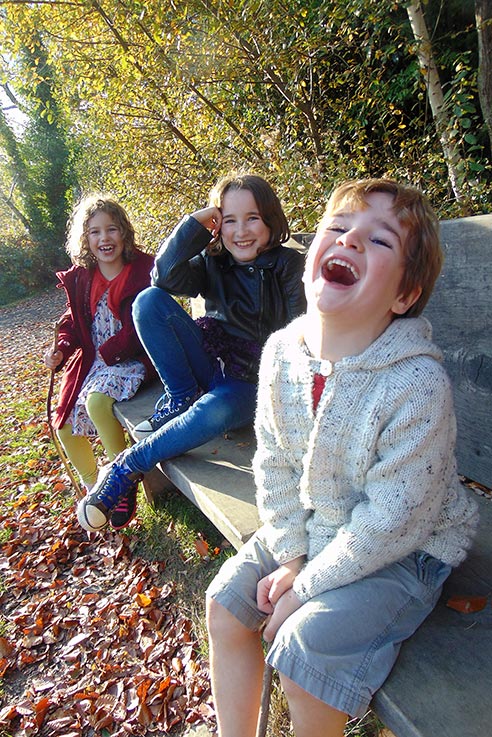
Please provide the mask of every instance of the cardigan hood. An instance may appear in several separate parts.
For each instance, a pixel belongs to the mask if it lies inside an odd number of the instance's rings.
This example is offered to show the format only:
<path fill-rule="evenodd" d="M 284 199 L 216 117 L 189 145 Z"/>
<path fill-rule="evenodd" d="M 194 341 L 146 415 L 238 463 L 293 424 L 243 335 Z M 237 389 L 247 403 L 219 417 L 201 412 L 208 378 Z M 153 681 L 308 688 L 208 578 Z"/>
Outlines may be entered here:
<path fill-rule="evenodd" d="M 339 369 L 345 371 L 375 371 L 385 369 L 392 365 L 416 356 L 427 356 L 441 363 L 443 356 L 442 352 L 432 341 L 432 328 L 430 322 L 424 317 L 416 318 L 399 318 L 393 321 L 381 335 L 359 355 L 345 357 L 334 365 Z M 298 346 L 304 342 L 303 334 L 304 316 L 295 320 L 286 330 L 292 331 L 292 343 Z M 295 350 L 297 354 L 298 347 Z"/>

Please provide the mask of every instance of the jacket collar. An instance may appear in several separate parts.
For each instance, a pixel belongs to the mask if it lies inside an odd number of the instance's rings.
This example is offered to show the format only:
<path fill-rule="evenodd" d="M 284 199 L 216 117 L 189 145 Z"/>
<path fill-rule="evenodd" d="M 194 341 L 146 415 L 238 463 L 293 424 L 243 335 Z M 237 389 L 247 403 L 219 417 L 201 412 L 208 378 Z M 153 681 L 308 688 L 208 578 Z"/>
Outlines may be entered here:
<path fill-rule="evenodd" d="M 230 253 L 226 250 L 222 255 L 210 257 L 216 259 L 220 268 L 225 272 L 234 268 L 248 267 L 253 265 L 257 268 L 266 269 L 274 268 L 278 259 L 282 252 L 282 246 L 278 245 L 273 248 L 261 253 L 255 260 L 254 262 L 244 263 L 240 263 L 234 260 Z"/>

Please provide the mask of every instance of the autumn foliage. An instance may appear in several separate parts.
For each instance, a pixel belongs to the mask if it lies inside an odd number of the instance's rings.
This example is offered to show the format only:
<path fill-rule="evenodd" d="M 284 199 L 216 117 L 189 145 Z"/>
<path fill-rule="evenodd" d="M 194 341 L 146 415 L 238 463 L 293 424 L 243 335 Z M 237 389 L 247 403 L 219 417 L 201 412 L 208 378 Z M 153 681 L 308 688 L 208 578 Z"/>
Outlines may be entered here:
<path fill-rule="evenodd" d="M 50 441 L 43 408 L 48 378 L 39 360 L 43 340 L 49 337 L 49 322 L 43 319 L 2 329 L 1 396 L 2 406 L 0 459 L 0 733 L 16 736 L 78 737 L 88 735 L 166 735 L 174 726 L 179 734 L 188 725 L 213 719 L 207 663 L 201 655 L 192 622 L 180 605 L 174 581 L 168 574 L 169 560 L 145 559 L 137 551 L 139 520 L 124 535 L 109 531 L 89 537 L 75 522 L 73 493 Z M 199 565 L 208 565 L 200 556 L 208 552 L 208 543 L 200 537 L 195 555 Z"/>

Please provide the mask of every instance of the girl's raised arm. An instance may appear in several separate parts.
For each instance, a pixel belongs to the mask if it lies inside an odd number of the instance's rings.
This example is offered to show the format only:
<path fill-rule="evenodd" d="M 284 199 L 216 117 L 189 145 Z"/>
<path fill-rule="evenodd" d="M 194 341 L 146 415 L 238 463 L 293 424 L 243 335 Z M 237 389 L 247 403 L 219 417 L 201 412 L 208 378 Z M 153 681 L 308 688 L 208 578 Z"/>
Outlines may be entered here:
<path fill-rule="evenodd" d="M 211 231 L 212 235 L 215 237 L 220 230 L 222 219 L 221 211 L 216 206 L 213 206 L 196 211 L 190 215 L 199 222 L 206 228 Z"/>

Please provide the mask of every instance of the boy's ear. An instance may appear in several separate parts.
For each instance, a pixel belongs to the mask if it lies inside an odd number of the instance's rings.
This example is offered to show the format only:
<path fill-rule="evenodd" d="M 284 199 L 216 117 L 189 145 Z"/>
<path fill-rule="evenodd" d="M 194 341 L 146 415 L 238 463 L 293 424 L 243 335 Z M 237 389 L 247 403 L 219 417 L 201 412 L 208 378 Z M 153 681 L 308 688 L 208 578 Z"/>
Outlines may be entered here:
<path fill-rule="evenodd" d="M 413 289 L 409 294 L 404 297 L 401 295 L 396 298 L 392 306 L 392 312 L 396 315 L 402 315 L 406 313 L 419 298 L 422 292 L 422 288 L 419 286 Z"/>

